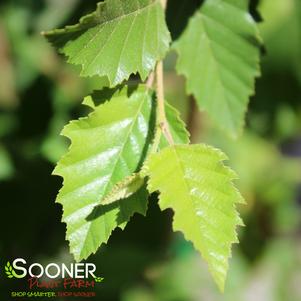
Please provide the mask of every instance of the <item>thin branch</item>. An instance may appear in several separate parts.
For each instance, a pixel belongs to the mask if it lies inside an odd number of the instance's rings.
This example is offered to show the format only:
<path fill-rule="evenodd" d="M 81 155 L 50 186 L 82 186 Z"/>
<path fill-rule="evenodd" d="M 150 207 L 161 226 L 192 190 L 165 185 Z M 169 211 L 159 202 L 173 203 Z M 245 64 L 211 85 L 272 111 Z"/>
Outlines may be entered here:
<path fill-rule="evenodd" d="M 166 10 L 167 4 L 167 0 L 161 0 L 161 4 L 164 10 Z"/>
<path fill-rule="evenodd" d="M 155 71 L 156 75 L 156 85 L 157 103 L 158 103 L 157 110 L 157 130 L 155 134 L 155 137 L 152 149 L 152 153 L 153 152 L 157 151 L 162 133 L 166 138 L 169 144 L 171 145 L 175 144 L 169 128 L 169 125 L 166 118 L 165 107 L 164 87 L 163 76 L 163 61 L 158 61 Z M 151 74 L 147 82 L 147 86 L 152 85 L 154 74 Z M 166 10 L 167 0 L 161 0 L 161 4 L 164 10 Z"/>
<path fill-rule="evenodd" d="M 151 72 L 145 84 L 147 85 L 145 86 L 149 89 L 152 88 L 154 81 L 155 77 L 155 73 L 153 72 Z"/>
<path fill-rule="evenodd" d="M 165 110 L 164 92 L 163 73 L 163 62 L 161 61 L 157 63 L 156 72 L 156 86 L 158 105 L 158 124 L 162 132 L 166 138 L 169 144 L 172 145 L 174 144 L 173 138 L 170 131 L 168 122 L 167 122 Z"/>

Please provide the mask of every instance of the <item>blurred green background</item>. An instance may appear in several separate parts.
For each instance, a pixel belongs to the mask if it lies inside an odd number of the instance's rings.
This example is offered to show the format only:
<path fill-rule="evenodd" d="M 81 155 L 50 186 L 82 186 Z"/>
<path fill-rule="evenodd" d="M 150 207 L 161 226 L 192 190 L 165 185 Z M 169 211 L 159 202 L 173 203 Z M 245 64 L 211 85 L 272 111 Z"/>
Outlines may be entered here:
<path fill-rule="evenodd" d="M 251 2 L 250 10 L 259 23 L 265 44 L 262 61 L 262 76 L 256 83 L 256 96 L 252 97 L 246 121 L 246 131 L 237 141 L 229 139 L 212 125 L 205 113 L 197 113 L 192 99 L 185 97 L 183 78 L 176 76 L 174 70 L 175 54 L 171 52 L 166 61 L 166 73 L 165 80 L 167 99 L 180 110 L 183 118 L 188 122 L 193 142 L 207 142 L 223 149 L 229 156 L 229 164 L 239 173 L 238 185 L 248 204 L 239 208 L 246 226 L 239 229 L 240 244 L 234 247 L 224 296 L 219 293 L 202 259 L 179 233 L 173 234 L 171 229 L 172 211 L 160 212 L 155 195 L 150 201 L 147 217 L 135 215 L 124 231 L 115 230 L 108 244 L 88 259 L 97 264 L 99 276 L 106 278 L 97 288 L 98 300 L 149 301 L 301 301 L 301 85 L 301 0 L 264 0 Z M 2 268 L 6 261 L 19 257 L 27 258 L 29 262 L 71 262 L 72 258 L 68 251 L 68 243 L 64 240 L 65 225 L 60 222 L 62 208 L 54 200 L 63 180 L 51 175 L 55 163 L 68 148 L 68 141 L 58 133 L 69 120 L 86 114 L 81 102 L 83 97 L 102 84 L 97 78 L 87 79 L 79 78 L 77 69 L 68 65 L 40 35 L 41 31 L 77 22 L 79 17 L 95 8 L 97 0 L 2 0 L 0 6 L 0 188 L 1 212 L 0 271 L 1 275 L 0 292 L 5 295 L 19 284 L 5 279 Z M 169 0 L 167 18 L 173 37 L 178 37 L 189 16 L 201 1 L 185 1 Z"/>

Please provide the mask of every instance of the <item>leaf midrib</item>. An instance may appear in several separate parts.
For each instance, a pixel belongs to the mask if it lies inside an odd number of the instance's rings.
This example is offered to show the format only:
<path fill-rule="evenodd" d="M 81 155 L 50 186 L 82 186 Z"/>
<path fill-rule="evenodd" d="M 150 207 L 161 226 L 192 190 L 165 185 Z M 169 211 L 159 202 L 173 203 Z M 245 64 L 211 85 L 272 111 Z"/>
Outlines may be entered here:
<path fill-rule="evenodd" d="M 96 23 L 95 27 L 99 27 L 99 30 L 91 37 L 89 41 L 86 42 L 84 47 L 71 59 L 75 61 L 75 58 L 79 57 L 83 50 L 87 48 L 90 43 L 97 37 L 108 24 L 116 22 L 118 23 L 123 19 L 128 17 L 134 14 L 134 18 L 136 18 L 138 14 L 147 9 L 148 10 L 153 5 L 155 5 L 155 1 L 143 8 L 122 16 L 114 18 L 109 21 L 108 21 L 101 23 Z M 115 31 L 118 25 L 118 24 L 115 25 L 113 29 L 109 36 L 108 36 L 106 41 L 98 52 L 98 53 L 92 61 L 86 66 L 85 67 L 86 69 L 94 62 L 101 52 L 106 44 L 107 44 L 112 35 Z M 88 30 L 92 28 L 95 26 L 92 26 L 91 27 L 86 30 Z"/>

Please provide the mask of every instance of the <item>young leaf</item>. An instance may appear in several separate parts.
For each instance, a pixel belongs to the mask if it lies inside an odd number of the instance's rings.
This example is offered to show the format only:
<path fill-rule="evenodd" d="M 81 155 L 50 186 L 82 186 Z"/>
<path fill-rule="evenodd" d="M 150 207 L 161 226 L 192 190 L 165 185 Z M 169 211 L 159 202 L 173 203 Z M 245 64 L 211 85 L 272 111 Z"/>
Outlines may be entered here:
<path fill-rule="evenodd" d="M 172 106 L 169 103 L 165 102 L 165 106 L 166 118 L 170 128 L 171 134 L 173 138 L 175 143 L 180 144 L 187 144 L 190 142 L 189 139 L 189 133 L 186 129 L 185 124 L 181 119 L 179 112 Z M 163 148 L 169 145 L 167 141 L 165 135 L 161 136 L 160 144 L 160 148 Z"/>
<path fill-rule="evenodd" d="M 110 86 L 114 86 L 126 79 L 133 73 L 138 72 L 143 80 L 147 77 L 149 73 L 155 66 L 156 61 L 162 59 L 165 55 L 169 47 L 170 40 L 170 36 L 165 22 L 163 10 L 159 0 L 106 0 L 105 2 L 99 3 L 95 12 L 82 18 L 78 24 L 60 29 L 51 31 L 44 33 L 50 42 L 59 49 L 59 51 L 68 57 L 68 62 L 74 64 L 82 66 L 81 76 L 95 76 L 93 75 L 106 76 L 109 80 Z"/>
<path fill-rule="evenodd" d="M 141 174 L 137 173 L 135 173 L 132 175 L 127 177 L 123 180 L 115 185 L 109 194 L 103 199 L 102 204 L 110 204 L 119 200 L 128 198 L 128 197 L 132 195 L 136 192 L 143 186 L 144 182 L 144 178 L 139 175 Z"/>
<path fill-rule="evenodd" d="M 111 190 L 115 184 L 139 170 L 152 140 L 155 119 L 153 115 L 153 102 L 151 94 L 142 86 L 135 90 L 131 88 L 114 89 L 111 101 L 100 105 L 87 117 L 69 123 L 63 130 L 63 135 L 69 138 L 72 142 L 69 151 L 60 161 L 55 169 L 54 173 L 64 178 L 64 184 L 56 200 L 64 206 L 63 220 L 67 225 L 67 238 L 70 242 L 70 248 L 77 261 L 86 258 L 91 254 L 96 251 L 101 244 L 107 241 L 113 229 L 117 227 L 123 227 L 134 212 L 145 213 L 147 204 L 147 192 L 142 188 L 129 198 L 109 205 L 102 205 L 102 200 Z M 99 92 L 92 94 L 96 102 L 107 96 Z"/>
<path fill-rule="evenodd" d="M 253 94 L 255 77 L 259 75 L 259 63 L 261 42 L 256 24 L 248 12 L 248 1 L 242 0 L 207 0 L 198 12 L 192 17 L 186 30 L 174 46 L 178 54 L 177 71 L 185 76 L 187 80 L 187 91 L 195 96 L 200 109 L 205 109 L 214 121 L 231 135 L 235 137 L 241 132 L 244 122 L 244 118 L 250 94 Z"/>
<path fill-rule="evenodd" d="M 235 208 L 235 203 L 242 202 L 242 197 L 232 184 L 232 180 L 236 178 L 235 173 L 229 168 L 223 165 L 221 161 L 225 160 L 226 156 L 218 150 L 205 145 L 176 145 L 165 148 L 160 152 L 151 156 L 147 161 L 142 172 L 149 177 L 148 187 L 150 192 L 160 191 L 159 204 L 161 209 L 172 208 L 174 211 L 173 230 L 182 231 L 186 239 L 192 241 L 196 249 L 201 252 L 204 259 L 208 262 L 209 268 L 219 288 L 223 291 L 226 274 L 228 269 L 228 259 L 231 254 L 231 244 L 237 242 L 236 225 L 241 225 L 242 222 Z"/>

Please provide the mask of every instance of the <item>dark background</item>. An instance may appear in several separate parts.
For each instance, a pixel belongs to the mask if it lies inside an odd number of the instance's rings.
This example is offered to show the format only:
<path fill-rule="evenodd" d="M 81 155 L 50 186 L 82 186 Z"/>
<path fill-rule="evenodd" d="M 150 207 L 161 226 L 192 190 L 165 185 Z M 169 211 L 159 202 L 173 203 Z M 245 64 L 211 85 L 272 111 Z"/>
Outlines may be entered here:
<path fill-rule="evenodd" d="M 219 293 L 209 274 L 205 263 L 179 233 L 173 234 L 171 230 L 172 211 L 160 212 L 155 195 L 151 198 L 147 218 L 135 215 L 124 231 L 115 230 L 108 244 L 88 259 L 96 263 L 99 275 L 106 279 L 97 286 L 97 300 L 148 301 L 214 301 L 218 300 L 245 301 L 301 301 L 301 262 L 300 199 L 301 115 L 301 0 L 266 0 L 253 2 L 249 9 L 259 22 L 261 18 L 266 21 L 259 24 L 265 43 L 262 61 L 262 77 L 257 81 L 256 94 L 251 100 L 245 133 L 237 140 L 231 140 L 213 126 L 205 113 L 197 113 L 192 99 L 185 97 L 183 78 L 176 76 L 174 70 L 175 54 L 171 53 L 166 60 L 166 73 L 165 80 L 167 99 L 177 107 L 188 124 L 194 142 L 208 142 L 223 149 L 230 158 L 229 164 L 238 172 L 240 179 L 237 183 L 248 204 L 239 208 L 246 226 L 239 229 L 240 243 L 234 247 L 224 296 Z M 72 262 L 64 236 L 65 225 L 60 222 L 62 208 L 55 201 L 56 195 L 62 183 L 61 179 L 51 175 L 55 163 L 67 149 L 68 141 L 59 134 L 64 125 L 70 120 L 83 115 L 84 110 L 80 104 L 83 97 L 98 87 L 98 79 L 87 80 L 78 77 L 78 69 L 68 65 L 40 35 L 41 31 L 77 22 L 80 16 L 95 9 L 96 0 L 26 0 L 20 1 L 2 0 L 0 6 L 0 197 L 1 201 L 0 290 L 4 300 L 10 300 L 8 295 L 11 290 L 21 289 L 25 280 L 6 279 L 3 266 L 10 260 L 21 256 L 31 262 Z M 202 1 L 170 1 L 166 17 L 174 39 L 181 34 L 189 17 Z"/>

